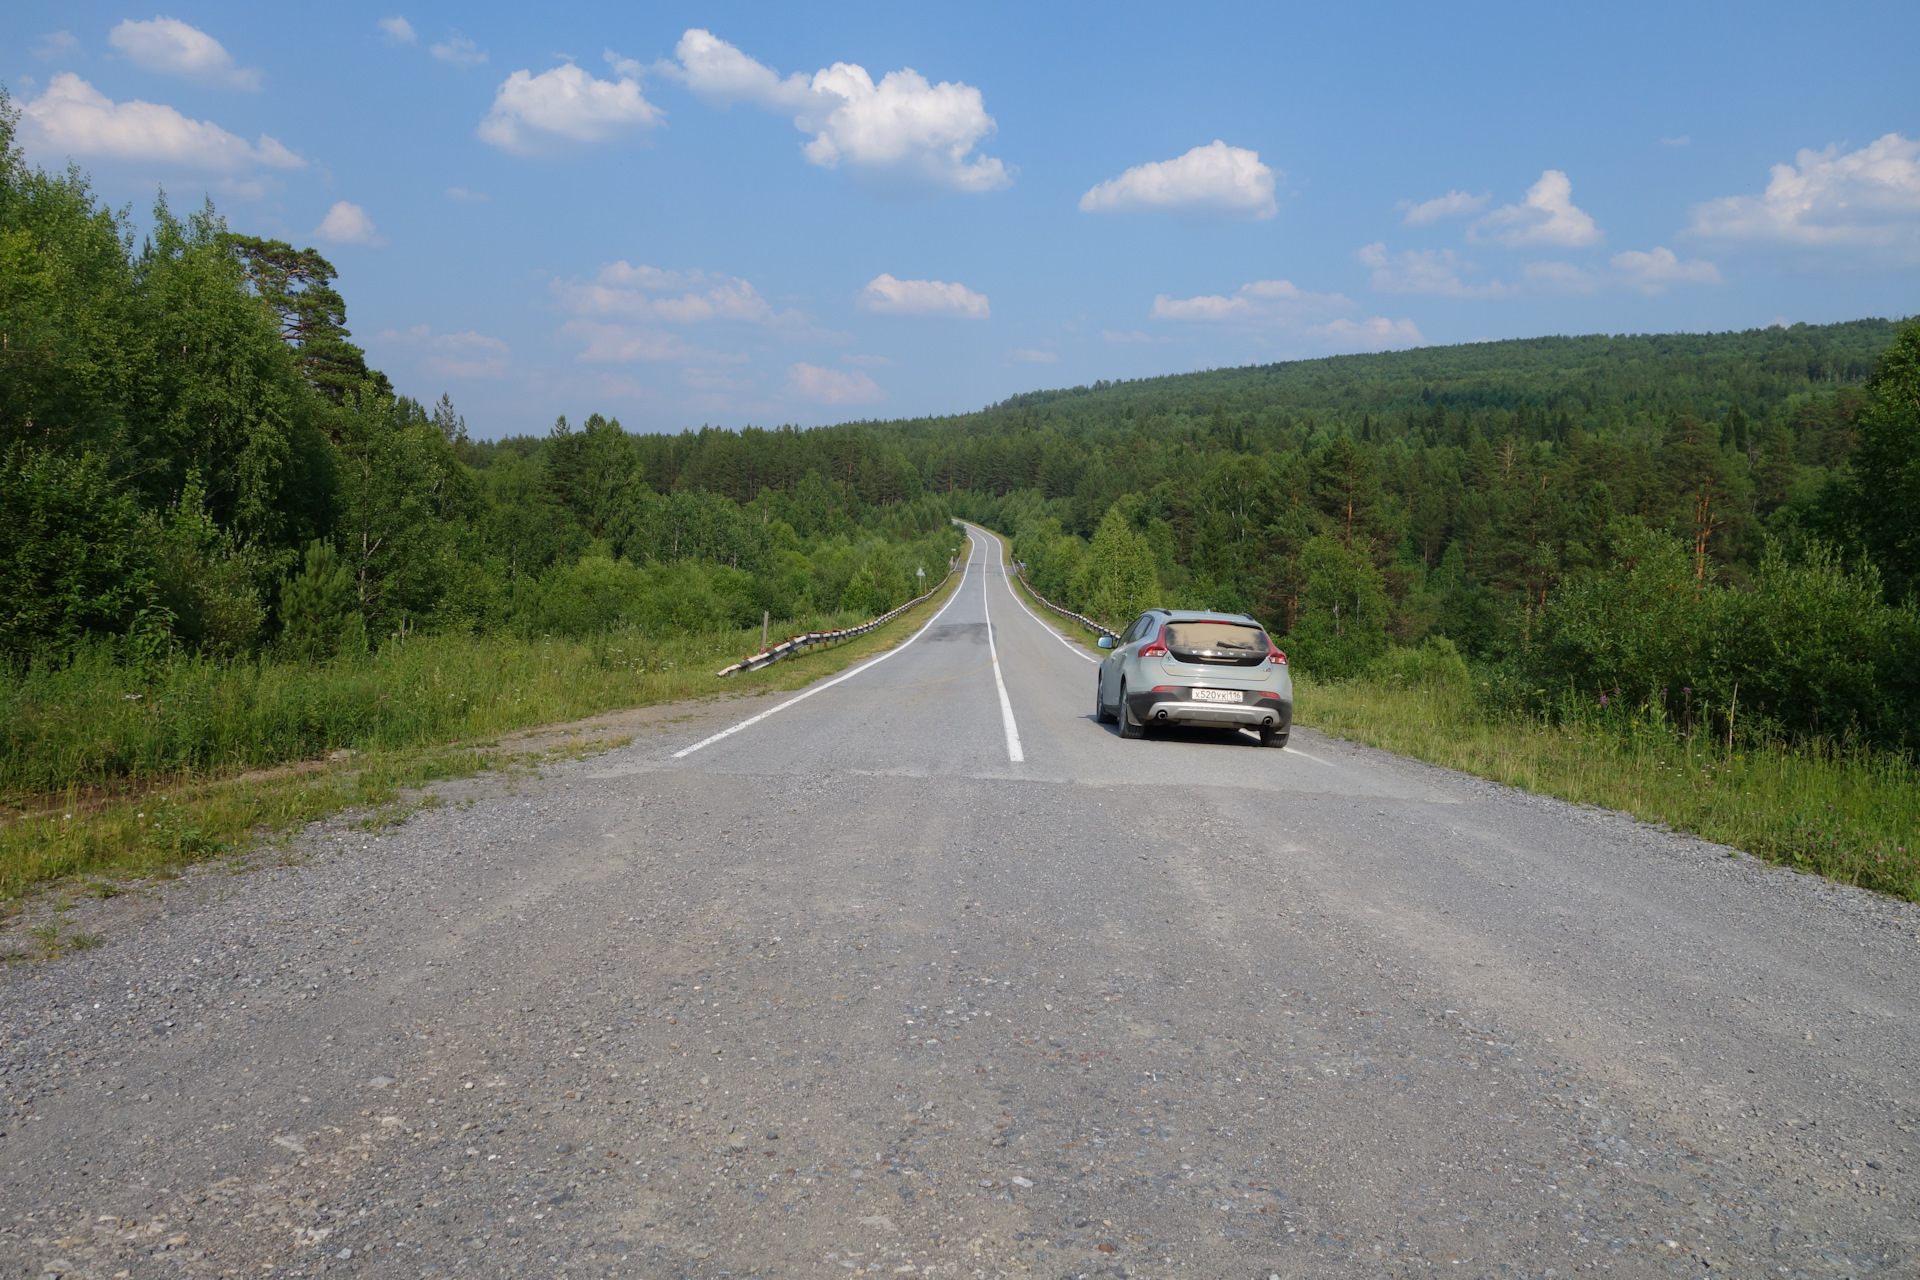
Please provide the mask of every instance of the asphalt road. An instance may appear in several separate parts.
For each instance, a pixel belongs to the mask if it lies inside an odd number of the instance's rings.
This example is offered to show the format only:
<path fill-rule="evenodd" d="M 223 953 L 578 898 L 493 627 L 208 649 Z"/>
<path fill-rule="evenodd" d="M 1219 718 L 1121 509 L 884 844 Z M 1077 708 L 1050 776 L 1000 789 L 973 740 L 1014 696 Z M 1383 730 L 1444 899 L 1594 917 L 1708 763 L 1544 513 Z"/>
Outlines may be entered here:
<path fill-rule="evenodd" d="M 1091 718 L 1093 661 L 1014 599 L 992 537 L 976 536 L 964 584 L 913 641 L 806 694 L 698 707 L 620 749 L 522 781 L 449 784 L 446 804 L 377 839 L 342 821 L 308 832 L 290 864 L 234 876 L 205 872 L 113 904 L 102 947 L 0 977 L 0 1265 L 11 1275 L 1041 1276 L 1915 1276 L 1917 912 L 1633 824 L 1296 730 L 1292 749 L 1261 749 L 1251 736 L 1196 731 L 1129 743 Z"/>

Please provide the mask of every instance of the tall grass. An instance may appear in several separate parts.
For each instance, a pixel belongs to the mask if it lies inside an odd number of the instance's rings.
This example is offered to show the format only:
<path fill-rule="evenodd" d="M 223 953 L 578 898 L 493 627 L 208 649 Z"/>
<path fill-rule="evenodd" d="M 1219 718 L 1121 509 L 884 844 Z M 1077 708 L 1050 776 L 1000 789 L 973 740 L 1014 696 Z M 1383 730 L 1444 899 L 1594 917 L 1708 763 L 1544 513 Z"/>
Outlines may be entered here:
<path fill-rule="evenodd" d="M 569 720 L 614 708 L 647 705 L 722 691 L 747 691 L 787 679 L 791 665 L 721 680 L 713 673 L 759 647 L 760 629 L 663 638 L 618 631 L 587 639 L 423 637 L 386 645 L 374 656 L 317 665 L 256 660 L 223 662 L 181 657 L 143 673 L 115 664 L 104 650 L 61 667 L 0 676 L 0 803 L 21 804 L 33 796 L 74 786 L 103 787 L 157 777 L 229 773 L 323 755 L 335 747 L 372 751 L 480 738 L 535 724 Z"/>
<path fill-rule="evenodd" d="M 1628 813 L 1830 879 L 1920 901 L 1920 770 L 1904 755 L 1821 741 L 1727 742 L 1712 735 L 1684 733 L 1655 714 L 1602 723 L 1561 722 L 1486 709 L 1463 683 L 1415 685 L 1388 676 L 1326 683 L 1295 673 L 1296 721 L 1328 733 L 1544 794 Z"/>
<path fill-rule="evenodd" d="M 0 678 L 0 800 L 18 815 L 0 822 L 0 902 L 59 877 L 144 875 L 245 847 L 262 835 L 283 831 L 350 806 L 388 804 L 406 787 L 495 766 L 510 754 L 488 749 L 500 733 L 630 708 L 719 694 L 749 694 L 797 688 L 905 638 L 941 605 L 960 578 L 955 574 L 942 591 L 878 631 L 756 671 L 720 679 L 717 670 L 760 648 L 760 629 L 661 639 L 618 631 L 587 640 L 427 637 L 385 646 L 376 656 L 321 665 L 175 659 L 142 674 L 97 657 Z M 246 772 L 324 756 L 351 747 L 353 759 L 315 772 L 259 777 Z M 816 626 L 844 626 L 864 618 L 815 619 Z"/>

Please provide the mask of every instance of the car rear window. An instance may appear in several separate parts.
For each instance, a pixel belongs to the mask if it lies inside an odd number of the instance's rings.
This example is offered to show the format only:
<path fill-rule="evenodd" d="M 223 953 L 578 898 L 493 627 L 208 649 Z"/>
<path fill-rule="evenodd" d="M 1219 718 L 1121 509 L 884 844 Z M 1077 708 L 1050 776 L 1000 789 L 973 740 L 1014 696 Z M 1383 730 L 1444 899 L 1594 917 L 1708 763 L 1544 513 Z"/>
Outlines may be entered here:
<path fill-rule="evenodd" d="M 1261 629 L 1247 624 L 1208 620 L 1170 622 L 1166 627 L 1165 640 L 1170 648 L 1187 652 L 1217 654 L 1222 657 L 1244 658 L 1253 654 L 1264 660 L 1268 650 L 1267 638 Z"/>

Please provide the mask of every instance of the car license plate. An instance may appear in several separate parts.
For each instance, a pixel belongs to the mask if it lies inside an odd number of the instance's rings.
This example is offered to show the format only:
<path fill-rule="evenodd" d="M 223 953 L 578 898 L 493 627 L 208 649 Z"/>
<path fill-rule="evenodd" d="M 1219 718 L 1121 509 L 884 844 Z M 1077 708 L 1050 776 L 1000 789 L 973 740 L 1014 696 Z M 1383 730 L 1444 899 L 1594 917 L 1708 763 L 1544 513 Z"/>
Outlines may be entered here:
<path fill-rule="evenodd" d="M 1191 690 L 1191 696 L 1193 700 L 1203 702 L 1226 703 L 1239 703 L 1243 701 L 1243 695 L 1241 691 L 1233 690 L 1220 690 L 1196 688 Z"/>

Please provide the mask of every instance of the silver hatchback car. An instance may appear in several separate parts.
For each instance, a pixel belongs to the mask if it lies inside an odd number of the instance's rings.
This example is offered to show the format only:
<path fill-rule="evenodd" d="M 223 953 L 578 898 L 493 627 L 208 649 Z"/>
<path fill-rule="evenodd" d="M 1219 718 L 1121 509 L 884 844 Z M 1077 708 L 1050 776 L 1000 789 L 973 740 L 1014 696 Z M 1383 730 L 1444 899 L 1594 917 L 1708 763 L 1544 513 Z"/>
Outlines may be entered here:
<path fill-rule="evenodd" d="M 1285 747 L 1290 733 L 1293 696 L 1286 656 L 1274 645 L 1261 625 L 1246 615 L 1157 609 L 1142 614 L 1118 639 L 1102 637 L 1098 646 L 1113 650 L 1099 666 L 1095 716 L 1102 724 L 1119 720 L 1121 737 L 1142 738 L 1153 725 L 1209 725 L 1256 730 L 1263 746 Z"/>

